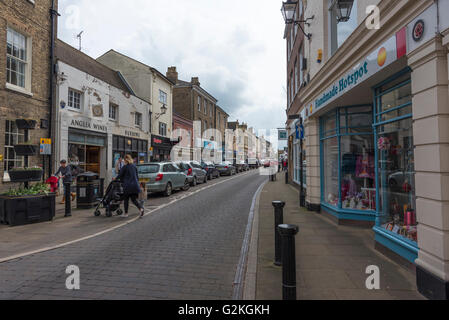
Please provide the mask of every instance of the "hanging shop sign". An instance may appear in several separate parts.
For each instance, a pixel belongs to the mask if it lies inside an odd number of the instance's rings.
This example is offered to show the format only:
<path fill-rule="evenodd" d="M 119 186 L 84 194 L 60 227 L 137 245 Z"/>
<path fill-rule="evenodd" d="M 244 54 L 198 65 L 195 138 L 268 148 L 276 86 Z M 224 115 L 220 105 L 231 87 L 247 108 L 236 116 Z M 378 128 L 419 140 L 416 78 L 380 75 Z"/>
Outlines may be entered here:
<path fill-rule="evenodd" d="M 288 139 L 288 134 L 287 130 L 281 129 L 279 130 L 278 131 L 278 140 L 281 141 L 287 141 Z"/>
<path fill-rule="evenodd" d="M 329 87 L 312 102 L 309 104 L 308 115 L 312 115 L 318 111 L 360 84 L 398 59 L 407 53 L 402 50 L 406 41 L 406 37 L 403 36 L 405 28 L 389 39 L 364 59 L 355 65 L 332 85 Z"/>

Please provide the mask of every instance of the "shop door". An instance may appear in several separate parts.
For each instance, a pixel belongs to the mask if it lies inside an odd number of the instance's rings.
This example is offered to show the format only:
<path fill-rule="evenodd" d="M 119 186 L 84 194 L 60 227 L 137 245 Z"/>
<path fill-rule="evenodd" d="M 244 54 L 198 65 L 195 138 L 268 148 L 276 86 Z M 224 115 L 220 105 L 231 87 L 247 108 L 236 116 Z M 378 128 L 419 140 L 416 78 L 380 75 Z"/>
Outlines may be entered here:
<path fill-rule="evenodd" d="M 86 146 L 86 170 L 92 172 L 99 174 L 100 174 L 101 153 L 101 147 L 93 146 Z"/>

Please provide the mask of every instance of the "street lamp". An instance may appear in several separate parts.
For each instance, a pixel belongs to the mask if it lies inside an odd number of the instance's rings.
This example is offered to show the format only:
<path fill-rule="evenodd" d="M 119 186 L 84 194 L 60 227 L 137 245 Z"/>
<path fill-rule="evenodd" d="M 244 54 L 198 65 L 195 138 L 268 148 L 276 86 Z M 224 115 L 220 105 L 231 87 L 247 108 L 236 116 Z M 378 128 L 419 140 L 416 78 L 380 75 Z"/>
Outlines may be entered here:
<path fill-rule="evenodd" d="M 161 116 L 166 114 L 168 109 L 167 108 L 165 104 L 163 104 L 163 106 L 161 108 L 161 113 L 157 114 L 156 115 L 156 119 L 159 119 Z"/>
<path fill-rule="evenodd" d="M 332 9 L 335 11 L 338 23 L 339 22 L 348 22 L 351 16 L 351 13 L 354 2 L 354 0 L 334 0 L 333 4 L 332 5 Z"/>
<path fill-rule="evenodd" d="M 295 20 L 294 17 L 298 3 L 298 1 L 287 0 L 286 2 L 283 2 L 281 10 L 286 25 L 291 24 L 298 25 L 302 32 L 307 38 L 309 40 L 310 40 L 312 35 L 310 33 L 306 33 L 302 26 L 302 22 L 303 23 L 309 26 L 308 20 L 313 20 L 314 16 L 305 20 Z"/>

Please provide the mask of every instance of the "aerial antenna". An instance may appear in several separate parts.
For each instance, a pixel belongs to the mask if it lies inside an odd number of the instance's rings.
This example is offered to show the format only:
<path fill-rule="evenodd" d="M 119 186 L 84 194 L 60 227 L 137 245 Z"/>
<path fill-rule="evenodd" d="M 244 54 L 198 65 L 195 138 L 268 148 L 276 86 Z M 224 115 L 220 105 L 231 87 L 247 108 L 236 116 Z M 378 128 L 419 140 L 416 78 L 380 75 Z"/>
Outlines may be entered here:
<path fill-rule="evenodd" d="M 82 35 L 84 31 L 82 31 L 76 36 L 79 40 L 79 51 L 83 50 L 82 49 L 82 44 L 81 46 L 82 42 Z"/>

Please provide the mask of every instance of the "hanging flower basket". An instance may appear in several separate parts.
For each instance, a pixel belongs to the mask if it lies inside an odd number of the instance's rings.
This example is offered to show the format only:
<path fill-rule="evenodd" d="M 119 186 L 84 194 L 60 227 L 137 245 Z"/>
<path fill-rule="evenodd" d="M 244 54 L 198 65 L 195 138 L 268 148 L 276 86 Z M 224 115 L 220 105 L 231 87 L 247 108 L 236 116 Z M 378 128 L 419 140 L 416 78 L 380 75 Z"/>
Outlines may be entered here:
<path fill-rule="evenodd" d="M 27 168 L 23 169 L 13 169 L 8 172 L 10 177 L 11 182 L 30 182 L 41 181 L 43 173 L 43 172 L 42 168 Z"/>
<path fill-rule="evenodd" d="M 22 145 L 15 145 L 14 148 L 16 155 L 21 156 L 33 156 L 37 154 L 40 148 L 38 146 L 25 144 L 20 144 Z"/>
<path fill-rule="evenodd" d="M 16 124 L 19 130 L 20 129 L 26 129 L 31 130 L 36 128 L 37 122 L 36 120 L 26 119 L 16 119 Z"/>

